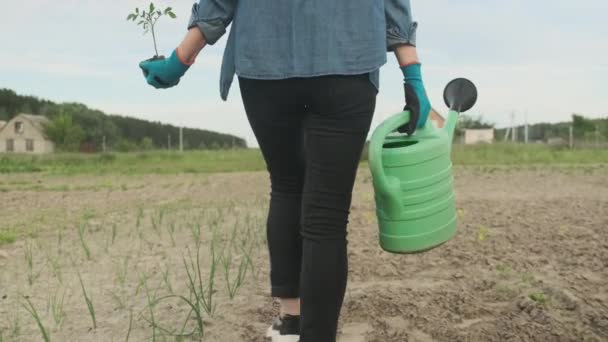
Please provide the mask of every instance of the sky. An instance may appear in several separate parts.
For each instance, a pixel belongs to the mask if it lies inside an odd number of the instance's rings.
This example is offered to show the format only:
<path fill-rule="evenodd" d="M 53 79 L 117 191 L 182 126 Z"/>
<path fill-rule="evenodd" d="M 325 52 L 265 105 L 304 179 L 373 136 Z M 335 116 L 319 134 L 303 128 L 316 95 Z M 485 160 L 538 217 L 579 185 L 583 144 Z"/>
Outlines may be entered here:
<path fill-rule="evenodd" d="M 503 127 L 510 124 L 513 115 L 516 124 L 567 121 L 574 112 L 591 117 L 608 117 L 608 25 L 604 16 L 608 11 L 608 1 L 602 0 L 511 0 L 507 1 L 489 0 L 411 0 L 413 16 L 419 24 L 417 45 L 423 68 L 423 76 L 431 102 L 440 113 L 447 111 L 442 98 L 443 87 L 454 77 L 467 77 L 476 83 L 479 93 L 478 104 L 469 114 Z M 221 101 L 219 94 L 219 70 L 227 34 L 216 45 L 206 47 L 177 87 L 166 90 L 157 90 L 147 85 L 137 63 L 154 55 L 152 39 L 133 23 L 124 20 L 133 8 L 145 6 L 150 2 L 137 0 L 39 0 L 31 1 L 3 0 L 0 22 L 0 88 L 10 88 L 23 95 L 31 95 L 59 102 L 80 102 L 104 112 L 233 134 L 245 138 L 249 146 L 256 147 L 257 143 L 244 114 L 237 82 L 233 85 L 228 101 Z M 388 62 L 381 70 L 381 84 L 372 129 L 388 116 L 400 111 L 403 106 L 402 76 L 394 57 L 389 55 Z M 162 0 L 154 3 L 173 7 L 178 19 L 162 18 L 158 24 L 159 53 L 169 55 L 184 36 L 193 0 Z"/>

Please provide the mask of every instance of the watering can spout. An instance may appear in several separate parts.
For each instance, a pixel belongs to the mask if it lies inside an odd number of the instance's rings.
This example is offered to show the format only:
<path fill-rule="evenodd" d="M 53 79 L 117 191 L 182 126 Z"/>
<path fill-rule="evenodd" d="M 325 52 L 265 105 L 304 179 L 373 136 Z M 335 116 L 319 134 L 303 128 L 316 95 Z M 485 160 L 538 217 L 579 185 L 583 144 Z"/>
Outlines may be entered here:
<path fill-rule="evenodd" d="M 449 141 L 451 142 L 453 141 L 454 133 L 457 121 L 458 121 L 458 112 L 454 111 L 455 110 L 450 110 L 448 114 L 448 115 L 444 129 L 447 133 L 449 138 Z"/>
<path fill-rule="evenodd" d="M 449 107 L 449 111 L 446 123 L 444 128 L 448 134 L 450 141 L 452 141 L 456 125 L 458 118 L 458 114 L 469 110 L 475 105 L 477 98 L 477 90 L 474 84 L 470 80 L 463 78 L 457 78 L 450 82 L 446 87 L 444 91 L 444 98 L 445 104 Z"/>

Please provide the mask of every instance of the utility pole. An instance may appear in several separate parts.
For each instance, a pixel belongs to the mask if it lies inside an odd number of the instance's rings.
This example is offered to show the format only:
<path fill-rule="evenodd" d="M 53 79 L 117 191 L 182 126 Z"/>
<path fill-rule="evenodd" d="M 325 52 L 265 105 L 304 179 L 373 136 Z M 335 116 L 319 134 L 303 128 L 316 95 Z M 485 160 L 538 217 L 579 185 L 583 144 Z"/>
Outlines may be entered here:
<path fill-rule="evenodd" d="M 168 134 L 168 150 L 171 150 L 171 136 L 172 135 Z"/>
<path fill-rule="evenodd" d="M 512 130 L 511 132 L 512 142 L 516 142 L 517 136 L 517 130 L 515 126 L 515 112 L 512 112 L 511 115 L 511 122 Z"/>
<path fill-rule="evenodd" d="M 104 134 L 102 141 L 102 150 L 105 154 L 106 150 L 106 137 Z"/>
<path fill-rule="evenodd" d="M 595 140 L 596 148 L 599 148 L 599 137 L 600 139 L 599 125 L 596 125 L 595 136 Z"/>
<path fill-rule="evenodd" d="M 569 128 L 569 145 L 570 149 L 573 149 L 573 128 L 572 124 Z"/>
<path fill-rule="evenodd" d="M 180 148 L 180 152 L 183 152 L 183 128 L 184 127 L 180 126 L 179 131 L 179 140 Z"/>
<path fill-rule="evenodd" d="M 525 116 L 525 128 L 524 132 L 525 136 L 524 142 L 525 140 L 525 144 L 528 144 L 529 136 L 528 116 L 528 112 L 526 109 Z"/>

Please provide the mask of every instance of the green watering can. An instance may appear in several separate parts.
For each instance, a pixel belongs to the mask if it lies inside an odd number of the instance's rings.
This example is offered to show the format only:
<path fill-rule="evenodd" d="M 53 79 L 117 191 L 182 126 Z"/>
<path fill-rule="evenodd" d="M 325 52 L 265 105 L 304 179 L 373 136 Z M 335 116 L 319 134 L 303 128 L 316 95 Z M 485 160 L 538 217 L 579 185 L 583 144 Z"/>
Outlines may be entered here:
<path fill-rule="evenodd" d="M 372 176 L 375 193 L 376 212 L 378 220 L 380 245 L 384 250 L 394 253 L 413 253 L 425 251 L 447 242 L 456 232 L 456 213 L 454 195 L 451 156 L 451 147 L 458 114 L 472 108 L 477 99 L 477 91 L 475 85 L 467 79 L 460 78 L 454 80 L 447 85 L 444 92 L 444 101 L 450 109 L 444 128 L 436 128 L 429 119 L 425 126 L 419 129 L 412 135 L 399 134 L 398 129 L 409 122 L 410 114 L 408 110 L 394 115 L 383 122 L 375 129 L 370 142 L 368 158 Z"/>

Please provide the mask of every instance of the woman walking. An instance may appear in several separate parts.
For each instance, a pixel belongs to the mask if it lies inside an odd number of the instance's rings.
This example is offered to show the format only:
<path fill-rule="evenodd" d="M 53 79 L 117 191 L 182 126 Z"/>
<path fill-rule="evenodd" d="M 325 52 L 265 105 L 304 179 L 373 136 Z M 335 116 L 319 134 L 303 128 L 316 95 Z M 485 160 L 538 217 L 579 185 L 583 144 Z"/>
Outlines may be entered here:
<path fill-rule="evenodd" d="M 281 313 L 266 334 L 274 341 L 330 342 L 336 341 L 337 327 L 347 281 L 347 225 L 353 187 L 361 153 L 371 125 L 379 83 L 379 68 L 386 63 L 387 50 L 394 52 L 404 74 L 406 103 L 414 119 L 402 131 L 411 134 L 426 122 L 431 107 L 423 83 L 415 45 L 416 24 L 412 19 L 409 0 L 200 0 L 193 8 L 186 36 L 168 59 L 141 62 L 148 83 L 159 89 L 177 85 L 204 46 L 215 44 L 232 23 L 223 58 L 220 85 L 221 97 L 226 100 L 233 78 L 237 74 L 247 117 L 264 157 L 271 180 L 271 194 L 267 225 L 271 278 L 271 295 L 280 299 Z"/>

